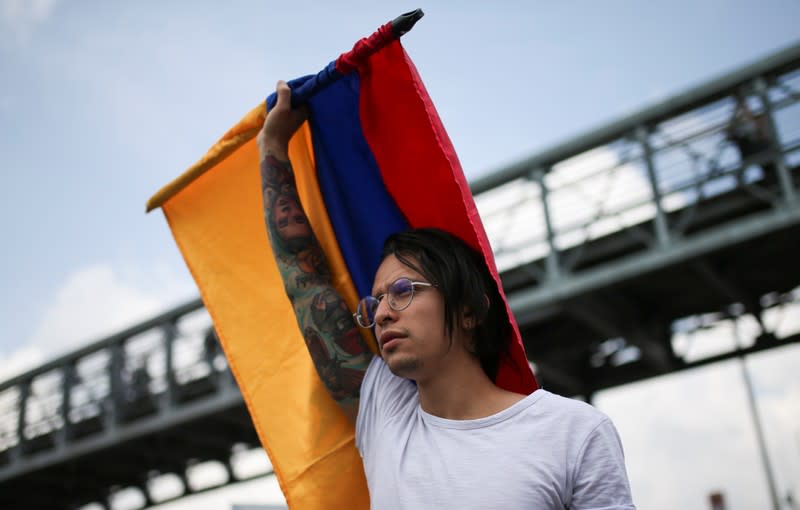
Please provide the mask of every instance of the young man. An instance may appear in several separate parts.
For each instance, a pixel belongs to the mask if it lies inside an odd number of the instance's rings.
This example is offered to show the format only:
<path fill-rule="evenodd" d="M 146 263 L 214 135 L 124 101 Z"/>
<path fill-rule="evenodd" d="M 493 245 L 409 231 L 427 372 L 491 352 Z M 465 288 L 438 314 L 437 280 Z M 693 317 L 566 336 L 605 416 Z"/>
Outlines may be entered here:
<path fill-rule="evenodd" d="M 761 159 L 759 163 L 762 173 L 759 184 L 771 187 L 778 182 L 777 169 L 770 155 L 774 147 L 768 118 L 764 112 L 756 113 L 749 108 L 747 95 L 741 90 L 735 96 L 736 106 L 726 131 L 726 138 L 734 144 L 739 152 L 741 168 L 737 171 L 736 175 L 739 187 L 745 185 L 745 172 L 753 161 Z"/>
<path fill-rule="evenodd" d="M 356 424 L 356 443 L 363 458 L 373 509 L 460 508 L 633 509 L 619 437 L 608 418 L 588 405 L 539 390 L 528 396 L 507 391 L 493 384 L 499 362 L 509 349 L 501 339 L 508 338 L 502 300 L 480 254 L 455 237 L 438 230 L 425 229 L 395 234 L 385 242 L 383 258 L 373 282 L 372 295 L 363 298 L 352 318 L 331 283 L 326 261 L 307 221 L 295 214 L 294 204 L 300 204 L 287 152 L 289 139 L 306 117 L 304 110 L 290 110 L 290 89 L 279 81 L 277 103 L 268 116 L 259 138 L 266 221 L 275 257 L 315 366 L 334 399 Z M 373 356 L 359 336 L 356 324 L 374 329 L 381 356 Z M 297 226 L 290 235 L 281 230 L 282 219 L 294 215 Z"/>

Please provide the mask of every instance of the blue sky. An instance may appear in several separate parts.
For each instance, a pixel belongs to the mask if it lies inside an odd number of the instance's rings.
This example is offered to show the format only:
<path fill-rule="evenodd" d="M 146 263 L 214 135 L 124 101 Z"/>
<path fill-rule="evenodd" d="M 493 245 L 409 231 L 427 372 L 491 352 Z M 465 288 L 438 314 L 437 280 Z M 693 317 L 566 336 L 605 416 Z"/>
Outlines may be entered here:
<path fill-rule="evenodd" d="M 0 269 L 0 359 L 14 368 L 81 345 L 197 294 L 160 213 L 143 214 L 146 199 L 200 157 L 221 134 L 271 91 L 276 80 L 314 72 L 386 20 L 419 5 L 427 14 L 404 42 L 431 94 L 469 178 L 473 178 L 773 52 L 800 40 L 800 2 L 785 0 L 590 1 L 429 2 L 417 4 L 360 1 L 322 2 L 211 1 L 69 2 L 54 0 L 0 0 L 0 233 L 4 239 Z"/>

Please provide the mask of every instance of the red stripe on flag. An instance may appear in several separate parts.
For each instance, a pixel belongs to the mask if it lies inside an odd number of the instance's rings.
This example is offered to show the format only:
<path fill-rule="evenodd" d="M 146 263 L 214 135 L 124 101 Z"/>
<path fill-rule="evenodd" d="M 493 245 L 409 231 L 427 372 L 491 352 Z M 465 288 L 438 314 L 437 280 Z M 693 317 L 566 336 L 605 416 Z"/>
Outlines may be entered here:
<path fill-rule="evenodd" d="M 455 151 L 419 76 L 415 67 L 398 41 L 394 42 L 370 58 L 369 65 L 359 69 L 361 81 L 360 112 L 363 132 L 380 169 L 386 188 L 412 227 L 437 227 L 458 236 L 482 253 L 506 303 L 506 309 L 512 327 L 511 356 L 512 363 L 501 365 L 497 380 L 497 385 L 526 395 L 535 390 L 537 385 L 526 358 L 519 330 L 507 302 L 494 261 L 490 245 Z"/>

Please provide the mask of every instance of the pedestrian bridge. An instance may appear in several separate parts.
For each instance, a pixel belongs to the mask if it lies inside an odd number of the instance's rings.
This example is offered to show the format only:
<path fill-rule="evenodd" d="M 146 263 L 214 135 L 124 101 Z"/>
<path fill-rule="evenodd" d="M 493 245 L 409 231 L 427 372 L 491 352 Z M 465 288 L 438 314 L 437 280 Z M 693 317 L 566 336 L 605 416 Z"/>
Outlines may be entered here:
<path fill-rule="evenodd" d="M 800 299 L 800 174 L 800 44 L 472 182 L 472 189 L 491 240 L 509 299 L 540 382 L 551 391 L 589 399 L 598 390 L 799 341 L 800 332 L 770 328 L 763 317 L 772 310 L 796 310 Z M 259 445 L 243 402 L 199 299 L 0 384 L 0 508 L 78 508 L 91 503 L 112 509 L 121 490 L 136 492 L 143 507 L 209 489 L 191 476 L 196 465 L 212 463 L 222 472 L 217 484 L 235 483 L 270 471 L 246 472 L 237 459 Z M 689 359 L 676 347 L 675 336 L 706 328 L 719 320 L 750 316 L 762 326 L 757 340 L 702 359 Z M 171 477 L 175 489 L 166 493 L 153 489 L 155 482 Z"/>

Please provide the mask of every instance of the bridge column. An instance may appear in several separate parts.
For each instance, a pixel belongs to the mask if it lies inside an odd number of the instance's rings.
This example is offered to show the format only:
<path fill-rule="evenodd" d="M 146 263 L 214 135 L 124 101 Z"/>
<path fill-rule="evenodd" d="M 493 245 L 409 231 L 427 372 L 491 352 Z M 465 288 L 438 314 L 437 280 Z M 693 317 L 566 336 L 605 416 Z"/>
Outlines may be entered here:
<path fill-rule="evenodd" d="M 110 347 L 110 352 L 111 358 L 108 367 L 109 371 L 110 389 L 110 403 L 106 427 L 109 429 L 114 428 L 124 420 L 125 406 L 125 386 L 122 377 L 125 361 L 124 343 L 121 341 L 113 343 Z"/>
<path fill-rule="evenodd" d="M 17 436 L 18 442 L 16 446 L 11 452 L 12 458 L 17 459 L 24 454 L 25 444 L 26 441 L 24 432 L 27 419 L 27 402 L 30 395 L 31 387 L 31 380 L 26 380 L 19 384 L 19 399 L 18 404 L 19 408 L 17 426 Z"/>
<path fill-rule="evenodd" d="M 112 510 L 113 508 L 112 497 L 113 493 L 109 490 L 104 500 L 99 501 L 96 503 L 100 504 L 103 509 L 104 510 Z"/>
<path fill-rule="evenodd" d="M 226 471 L 228 478 L 227 483 L 233 483 L 239 480 L 236 475 L 232 465 L 230 456 L 227 457 L 220 457 L 218 460 L 223 466 Z"/>
<path fill-rule="evenodd" d="M 205 361 L 209 369 L 208 377 L 215 391 L 219 389 L 220 381 L 219 373 L 217 371 L 215 367 L 215 361 L 220 351 L 220 346 L 213 325 L 209 327 L 204 337 L 203 348 Z"/>
<path fill-rule="evenodd" d="M 183 486 L 183 494 L 184 496 L 192 494 L 194 490 L 191 485 L 187 475 L 185 467 L 181 467 L 176 469 L 174 473 L 178 477 L 181 482 Z"/>
<path fill-rule="evenodd" d="M 144 475 L 141 480 L 137 487 L 142 494 L 145 500 L 145 504 L 144 507 L 147 508 L 154 506 L 156 504 L 151 495 L 148 484 L 149 482 L 149 477 L 146 475 Z"/>
<path fill-rule="evenodd" d="M 551 213 L 548 199 L 549 191 L 545 181 L 545 177 L 547 173 L 547 169 L 541 168 L 536 168 L 530 172 L 529 178 L 537 183 L 540 189 L 542 206 L 546 229 L 549 251 L 545 260 L 546 270 L 546 277 L 548 281 L 554 281 L 560 278 L 561 274 L 559 255 L 555 242 L 555 231 L 553 227 Z"/>
<path fill-rule="evenodd" d="M 776 168 L 781 189 L 785 202 L 790 205 L 796 201 L 796 197 L 792 177 L 789 173 L 779 138 L 779 133 L 775 122 L 769 97 L 767 84 L 763 77 L 757 77 L 754 82 L 754 89 L 762 104 L 768 122 L 768 126 L 771 143 L 770 151 Z"/>
<path fill-rule="evenodd" d="M 659 246 L 668 246 L 670 238 L 668 225 L 665 213 L 663 209 L 661 193 L 657 178 L 654 161 L 652 155 L 652 148 L 649 142 L 649 134 L 648 129 L 643 126 L 638 126 L 635 130 L 635 136 L 642 147 L 643 151 L 643 157 L 656 211 L 656 215 L 654 220 L 656 239 Z"/>
<path fill-rule="evenodd" d="M 748 404 L 754 427 L 759 448 L 759 452 L 767 481 L 773 510 L 781 510 L 774 474 L 772 468 L 772 464 L 770 460 L 756 400 L 755 392 L 744 355 L 738 356 L 742 377 Z M 741 349 L 741 338 L 739 326 L 739 318 L 732 319 L 733 325 L 734 340 L 736 344 L 736 349 Z"/>
<path fill-rule="evenodd" d="M 173 320 L 166 324 L 162 327 L 165 353 L 165 374 L 167 386 L 166 397 L 168 407 L 174 406 L 178 400 L 178 390 L 174 370 L 174 342 L 177 335 L 177 325 Z"/>
<path fill-rule="evenodd" d="M 71 402 L 72 387 L 74 386 L 75 378 L 75 361 L 73 360 L 66 363 L 62 369 L 62 380 L 61 385 L 62 397 L 60 413 L 63 421 L 63 425 L 56 437 L 56 448 L 65 448 L 67 442 L 72 438 L 72 425 L 69 418 L 72 403 Z"/>

